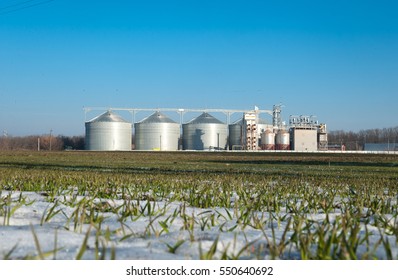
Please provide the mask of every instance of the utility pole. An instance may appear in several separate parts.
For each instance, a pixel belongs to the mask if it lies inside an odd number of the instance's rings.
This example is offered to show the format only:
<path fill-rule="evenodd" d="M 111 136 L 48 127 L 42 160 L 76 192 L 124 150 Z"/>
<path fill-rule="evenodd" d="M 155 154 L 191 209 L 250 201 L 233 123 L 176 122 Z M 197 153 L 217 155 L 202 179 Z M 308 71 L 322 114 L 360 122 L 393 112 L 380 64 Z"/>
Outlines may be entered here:
<path fill-rule="evenodd" d="M 52 148 L 52 129 L 50 129 L 50 148 L 49 148 L 51 152 Z"/>

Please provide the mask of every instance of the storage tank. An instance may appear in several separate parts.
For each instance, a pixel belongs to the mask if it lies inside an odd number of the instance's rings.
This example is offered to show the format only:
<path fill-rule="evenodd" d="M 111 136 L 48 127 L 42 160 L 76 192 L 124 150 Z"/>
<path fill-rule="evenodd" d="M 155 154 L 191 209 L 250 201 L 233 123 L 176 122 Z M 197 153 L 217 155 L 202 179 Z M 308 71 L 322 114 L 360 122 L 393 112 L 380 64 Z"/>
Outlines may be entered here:
<path fill-rule="evenodd" d="M 260 118 L 258 118 L 257 123 L 257 127 L 258 137 L 257 135 L 258 142 L 258 146 L 261 147 L 262 147 L 264 143 L 262 140 L 262 134 L 267 130 L 272 130 L 273 128 L 273 126 L 268 122 L 264 119 Z"/>
<path fill-rule="evenodd" d="M 272 130 L 268 129 L 264 131 L 263 131 L 261 135 L 261 148 L 264 150 L 275 150 L 275 134 Z"/>
<path fill-rule="evenodd" d="M 242 131 L 243 119 L 240 119 L 235 122 L 231 124 L 228 126 L 229 130 L 229 149 L 231 150 L 241 148 L 243 144 L 242 135 Z"/>
<path fill-rule="evenodd" d="M 283 129 L 282 129 L 278 131 L 276 135 L 276 150 L 290 150 L 290 137 L 289 132 Z"/>
<path fill-rule="evenodd" d="M 189 122 L 190 123 L 183 124 L 183 150 L 199 150 L 220 149 L 225 149 L 227 145 L 227 137 L 228 133 L 227 129 L 227 125 L 214 117 L 207 113 L 203 113 L 203 114 Z"/>
<path fill-rule="evenodd" d="M 114 151 L 118 150 L 123 151 L 127 151 L 131 150 L 132 138 L 132 128 L 131 123 L 126 121 L 118 115 L 111 111 L 107 111 L 99 116 L 85 123 L 86 134 L 85 141 L 86 150 L 109 151 Z"/>
<path fill-rule="evenodd" d="M 180 125 L 162 113 L 160 112 L 155 112 L 155 113 L 141 121 L 142 122 L 135 123 L 135 150 L 153 150 L 170 151 L 174 151 L 178 150 L 178 143 L 180 136 Z"/>

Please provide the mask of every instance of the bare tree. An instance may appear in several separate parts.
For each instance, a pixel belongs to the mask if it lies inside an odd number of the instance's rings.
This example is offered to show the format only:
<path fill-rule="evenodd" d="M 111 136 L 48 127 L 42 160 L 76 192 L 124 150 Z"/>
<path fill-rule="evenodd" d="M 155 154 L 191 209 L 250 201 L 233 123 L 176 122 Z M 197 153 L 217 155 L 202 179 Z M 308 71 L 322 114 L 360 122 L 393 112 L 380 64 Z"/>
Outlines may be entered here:
<path fill-rule="evenodd" d="M 40 144 L 40 150 L 49 150 L 58 151 L 68 149 L 80 150 L 84 149 L 84 136 L 78 136 L 68 137 L 64 136 L 36 135 L 31 136 L 17 137 L 8 136 L 4 136 L 0 138 L 0 150 L 37 150 Z"/>

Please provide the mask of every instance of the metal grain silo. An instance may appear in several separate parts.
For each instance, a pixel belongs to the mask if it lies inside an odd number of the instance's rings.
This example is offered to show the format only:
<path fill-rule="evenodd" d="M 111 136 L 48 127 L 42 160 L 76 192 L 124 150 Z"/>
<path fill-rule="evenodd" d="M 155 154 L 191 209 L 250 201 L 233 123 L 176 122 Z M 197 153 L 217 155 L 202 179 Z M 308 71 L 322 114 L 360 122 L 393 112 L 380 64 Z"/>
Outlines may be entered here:
<path fill-rule="evenodd" d="M 290 150 L 290 136 L 289 132 L 283 129 L 282 129 L 278 131 L 276 135 L 276 150 Z"/>
<path fill-rule="evenodd" d="M 229 149 L 233 150 L 233 149 L 244 146 L 243 145 L 243 141 L 242 137 L 243 133 L 242 134 L 243 119 L 240 119 L 235 122 L 231 124 L 228 126 L 229 130 Z"/>
<path fill-rule="evenodd" d="M 111 151 L 114 151 L 118 150 L 123 151 L 127 151 L 131 150 L 132 136 L 132 128 L 131 124 L 120 117 L 111 111 L 107 111 L 99 116 L 85 123 L 86 135 L 85 140 L 86 146 L 86 150 Z"/>
<path fill-rule="evenodd" d="M 156 112 L 140 122 L 135 124 L 135 146 L 136 150 L 153 150 L 170 151 L 174 151 L 178 150 L 178 143 L 180 136 L 180 125 L 165 115 L 160 112 Z"/>
<path fill-rule="evenodd" d="M 208 150 L 213 148 L 218 149 L 225 149 L 227 145 L 227 135 L 228 137 L 227 125 L 214 117 L 207 113 L 203 113 L 203 114 L 186 124 L 183 124 L 183 150 Z"/>

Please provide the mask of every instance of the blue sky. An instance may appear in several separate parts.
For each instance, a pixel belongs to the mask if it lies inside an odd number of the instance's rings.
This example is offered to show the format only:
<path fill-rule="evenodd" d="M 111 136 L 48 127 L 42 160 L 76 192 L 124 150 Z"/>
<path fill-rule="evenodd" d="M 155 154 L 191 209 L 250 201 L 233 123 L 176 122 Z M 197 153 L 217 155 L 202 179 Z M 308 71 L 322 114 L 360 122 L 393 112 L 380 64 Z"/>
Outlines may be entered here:
<path fill-rule="evenodd" d="M 46 134 L 52 129 L 54 134 L 71 135 L 84 135 L 84 107 L 179 108 L 206 108 L 251 109 L 257 106 L 261 109 L 271 109 L 274 104 L 283 103 L 283 119 L 287 121 L 290 115 L 316 115 L 319 121 L 327 124 L 329 130 L 357 130 L 398 126 L 398 1 L 359 1 L 290 1 L 204 0 L 166 1 L 148 0 L 144 1 L 10 0 L 0 0 L 0 129 L 12 135 Z M 90 112 L 92 118 L 102 112 Z"/>

